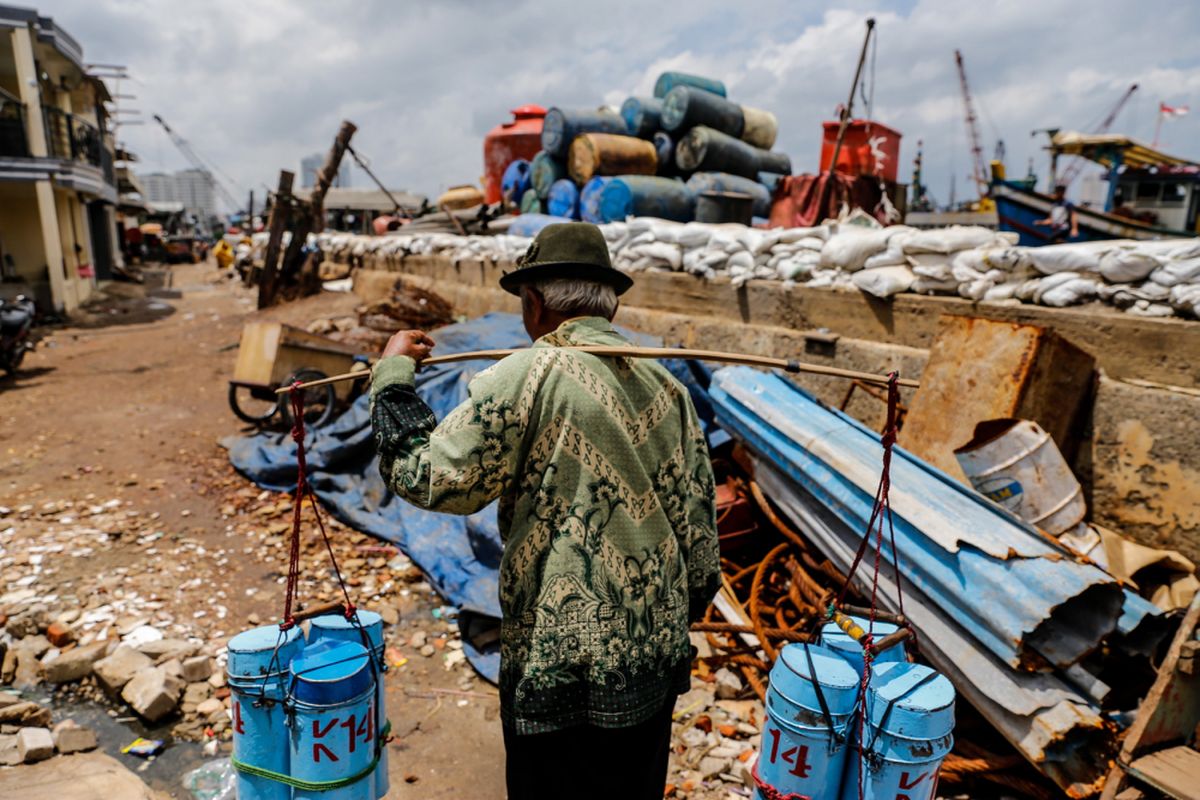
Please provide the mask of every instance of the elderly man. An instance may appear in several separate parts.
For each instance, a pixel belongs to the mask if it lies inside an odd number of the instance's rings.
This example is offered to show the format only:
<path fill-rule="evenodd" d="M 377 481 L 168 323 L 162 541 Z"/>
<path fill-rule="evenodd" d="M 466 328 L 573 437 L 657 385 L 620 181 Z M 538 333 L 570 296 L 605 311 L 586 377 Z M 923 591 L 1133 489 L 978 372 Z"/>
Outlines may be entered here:
<path fill-rule="evenodd" d="M 688 688 L 690 667 L 689 622 L 700 618 L 715 593 L 719 578 L 713 476 L 701 425 L 685 388 L 656 361 L 580 353 L 571 346 L 628 346 L 610 322 L 631 279 L 612 267 L 600 229 L 582 222 L 547 225 L 500 286 L 521 297 L 524 326 L 535 344 L 478 374 L 468 388 L 469 398 L 439 424 L 413 390 L 414 370 L 435 344 L 421 331 L 396 333 L 373 372 L 372 418 L 384 479 L 393 491 L 422 508 L 468 515 L 499 498 L 499 526 L 504 545 L 499 581 L 502 612 L 500 695 L 509 799 L 598 797 L 634 800 L 662 798 L 668 756 L 671 714 L 676 696 Z"/>

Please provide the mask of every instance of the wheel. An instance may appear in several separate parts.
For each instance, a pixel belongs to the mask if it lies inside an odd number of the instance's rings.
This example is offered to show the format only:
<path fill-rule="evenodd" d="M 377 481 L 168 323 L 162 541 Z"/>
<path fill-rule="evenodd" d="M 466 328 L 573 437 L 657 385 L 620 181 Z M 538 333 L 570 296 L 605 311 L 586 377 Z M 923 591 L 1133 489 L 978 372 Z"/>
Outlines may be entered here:
<path fill-rule="evenodd" d="M 278 397 L 269 389 L 254 388 L 230 383 L 228 397 L 230 407 L 233 412 L 240 420 L 253 425 L 265 425 L 279 410 Z"/>
<path fill-rule="evenodd" d="M 306 427 L 318 427 L 328 422 L 334 413 L 336 402 L 334 386 L 330 383 L 322 386 L 308 388 L 300 390 L 303 394 L 304 419 Z M 286 379 L 283 385 L 290 385 L 297 381 L 302 383 L 322 379 L 328 377 L 324 372 L 314 369 L 305 368 L 296 371 Z M 280 414 L 290 428 L 293 423 L 291 404 L 291 393 L 279 394 L 278 407 Z"/>

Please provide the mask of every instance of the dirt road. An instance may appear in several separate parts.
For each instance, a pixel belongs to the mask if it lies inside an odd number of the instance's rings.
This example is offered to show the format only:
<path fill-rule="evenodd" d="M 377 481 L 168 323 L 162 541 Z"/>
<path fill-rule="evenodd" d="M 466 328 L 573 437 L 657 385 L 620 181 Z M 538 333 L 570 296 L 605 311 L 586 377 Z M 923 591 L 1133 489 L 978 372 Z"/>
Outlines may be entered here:
<path fill-rule="evenodd" d="M 9 509 L 12 541 L 0 540 L 0 575 L 9 586 L 36 574 L 31 586 L 45 595 L 102 591 L 118 597 L 134 592 L 153 601 L 158 614 L 184 621 L 217 642 L 278 615 L 282 600 L 281 573 L 286 570 L 283 542 L 288 496 L 264 496 L 232 471 L 217 440 L 244 429 L 227 408 L 226 388 L 243 322 L 256 316 L 252 294 L 204 264 L 173 268 L 173 284 L 179 296 L 157 300 L 119 297 L 77 325 L 52 331 L 16 378 L 0 382 L 0 505 Z M 494 688 L 410 646 L 413 632 L 426 631 L 431 642 L 446 635 L 448 626 L 430 614 L 440 604 L 418 577 L 407 591 L 384 598 L 400 619 L 386 634 L 403 664 L 388 677 L 388 708 L 397 739 L 390 744 L 391 798 L 503 798 L 503 754 Z M 32 557 L 20 544 L 46 530 L 63 530 L 77 510 L 105 505 L 124 510 L 124 522 L 103 526 L 104 546 L 75 559 L 52 549 Z M 267 312 L 269 317 L 303 324 L 320 315 L 347 312 L 357 303 L 351 295 L 324 295 Z M 372 587 L 386 557 L 351 558 L 344 564 L 354 585 Z M 339 549 L 372 551 L 376 544 L 338 525 Z M 156 788 L 186 796 L 171 776 L 151 776 Z M 136 768 L 136 759 L 118 753 L 119 742 L 107 741 L 103 749 Z M 123 294 L 138 295 L 127 286 L 117 286 Z"/>

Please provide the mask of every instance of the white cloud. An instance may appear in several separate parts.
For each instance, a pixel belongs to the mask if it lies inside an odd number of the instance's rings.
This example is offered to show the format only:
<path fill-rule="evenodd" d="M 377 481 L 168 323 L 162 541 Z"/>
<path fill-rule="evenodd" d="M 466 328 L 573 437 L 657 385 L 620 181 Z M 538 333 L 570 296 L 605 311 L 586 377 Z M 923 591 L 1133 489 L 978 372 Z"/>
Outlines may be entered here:
<path fill-rule="evenodd" d="M 1006 0 L 986 4 L 939 0 L 821 3 L 769 0 L 735 5 L 719 0 L 646 4 L 635 0 L 596 0 L 587 6 L 536 0 L 444 0 L 440 2 L 237 0 L 56 0 L 39 5 L 83 44 L 87 61 L 125 63 L 137 80 L 132 89 L 149 122 L 121 133 L 149 169 L 186 166 L 147 115 L 158 112 L 200 151 L 237 179 L 240 191 L 274 184 L 279 168 L 295 168 L 302 155 L 326 150 L 341 118 L 351 118 L 359 127 L 354 143 L 391 186 L 432 193 L 479 177 L 484 133 L 520 104 L 591 106 L 649 92 L 662 69 L 685 69 L 722 78 L 736 101 L 773 111 L 781 121 L 778 148 L 788 151 L 798 172 L 816 170 L 822 123 L 846 97 L 867 16 L 876 16 L 879 36 L 873 74 L 876 118 L 903 133 L 901 176 L 906 182 L 918 138 L 925 142 L 926 178 L 936 197 L 945 201 L 952 172 L 962 197 L 969 170 L 953 50 L 961 47 L 981 115 L 986 154 L 990 155 L 997 135 L 1006 139 L 1010 173 L 1022 173 L 1029 158 L 1044 172 L 1042 141 L 1028 132 L 1043 127 L 1082 127 L 1101 118 L 1132 81 L 1142 87 L 1118 121 L 1118 129 L 1149 140 L 1159 100 L 1200 108 L 1200 64 L 1193 43 L 1200 30 L 1200 4 L 1145 0 L 1133 16 L 1122 0 Z M 1163 124 L 1163 148 L 1200 160 L 1199 113 Z"/>

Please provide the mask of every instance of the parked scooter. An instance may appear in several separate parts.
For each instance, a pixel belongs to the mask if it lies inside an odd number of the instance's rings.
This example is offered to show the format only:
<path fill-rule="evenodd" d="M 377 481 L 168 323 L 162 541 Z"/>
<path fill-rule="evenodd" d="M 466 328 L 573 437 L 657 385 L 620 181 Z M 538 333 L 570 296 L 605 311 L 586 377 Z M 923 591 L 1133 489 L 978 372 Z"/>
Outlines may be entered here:
<path fill-rule="evenodd" d="M 33 350 L 34 346 L 29 340 L 34 320 L 36 308 L 33 300 L 19 294 L 15 299 L 0 301 L 0 367 L 10 374 L 16 373 L 27 351 Z"/>

